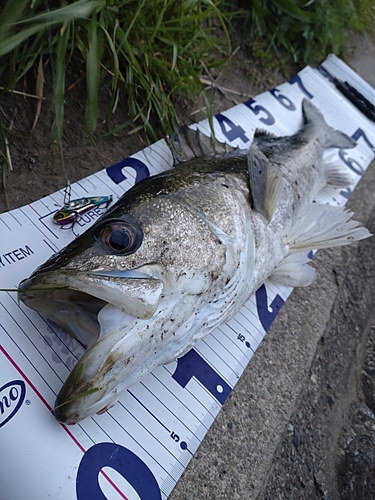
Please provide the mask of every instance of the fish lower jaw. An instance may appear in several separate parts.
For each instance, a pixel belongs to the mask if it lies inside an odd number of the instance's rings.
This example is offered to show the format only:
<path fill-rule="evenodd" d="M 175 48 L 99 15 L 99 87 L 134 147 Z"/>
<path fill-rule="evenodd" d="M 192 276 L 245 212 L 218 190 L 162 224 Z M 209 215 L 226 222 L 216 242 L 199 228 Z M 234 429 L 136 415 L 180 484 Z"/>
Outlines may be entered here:
<path fill-rule="evenodd" d="M 74 425 L 80 422 L 86 418 L 95 415 L 102 415 L 114 406 L 117 402 L 119 396 L 115 393 L 109 393 L 98 401 L 94 402 L 89 406 L 86 402 L 85 406 L 81 406 L 79 394 L 76 397 L 68 398 L 60 396 L 62 391 L 63 393 L 64 387 L 57 397 L 55 402 L 54 415 L 55 417 L 60 423 L 68 425 Z"/>

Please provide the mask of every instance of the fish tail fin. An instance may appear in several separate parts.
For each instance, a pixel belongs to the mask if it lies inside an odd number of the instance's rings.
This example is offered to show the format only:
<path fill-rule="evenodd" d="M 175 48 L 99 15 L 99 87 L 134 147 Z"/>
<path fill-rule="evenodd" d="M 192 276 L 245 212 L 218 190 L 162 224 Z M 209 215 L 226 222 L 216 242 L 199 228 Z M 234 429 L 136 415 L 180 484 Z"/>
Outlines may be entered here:
<path fill-rule="evenodd" d="M 305 124 L 313 123 L 321 129 L 321 135 L 323 139 L 323 144 L 325 148 L 331 147 L 335 147 L 344 149 L 348 148 L 352 148 L 356 146 L 356 142 L 344 133 L 336 130 L 327 124 L 322 114 L 315 105 L 312 104 L 306 97 L 302 102 L 302 110 Z"/>
<path fill-rule="evenodd" d="M 371 236 L 368 230 L 360 225 L 357 221 L 351 220 L 353 213 L 347 211 L 342 207 L 335 207 L 328 205 L 324 205 L 313 203 L 308 208 L 303 216 L 297 218 L 287 238 L 290 253 L 296 253 L 304 250 L 319 249 L 345 245 Z"/>
<path fill-rule="evenodd" d="M 213 136 L 209 137 L 204 134 L 198 129 L 194 130 L 186 126 L 179 126 L 176 132 L 166 139 L 172 153 L 175 165 L 194 159 L 194 158 L 207 157 L 229 153 L 230 153 L 239 149 L 219 141 Z"/>

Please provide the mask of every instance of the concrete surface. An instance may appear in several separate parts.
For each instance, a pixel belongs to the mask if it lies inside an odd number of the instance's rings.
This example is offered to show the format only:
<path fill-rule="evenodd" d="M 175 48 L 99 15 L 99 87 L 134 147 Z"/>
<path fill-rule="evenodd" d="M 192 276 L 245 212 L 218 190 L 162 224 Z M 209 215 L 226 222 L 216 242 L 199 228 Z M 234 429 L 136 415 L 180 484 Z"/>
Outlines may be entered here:
<path fill-rule="evenodd" d="M 371 328 L 375 323 L 375 237 L 353 246 L 318 252 L 313 261 L 317 269 L 317 279 L 309 288 L 295 290 L 282 309 L 171 495 L 169 500 L 218 499 L 328 499 L 375 499 L 375 415 L 375 331 Z M 347 206 L 357 214 L 355 218 L 375 233 L 375 161 L 369 168 Z M 375 86 L 375 44 L 370 36 L 357 42 L 358 47 L 347 62 L 371 85 Z"/>

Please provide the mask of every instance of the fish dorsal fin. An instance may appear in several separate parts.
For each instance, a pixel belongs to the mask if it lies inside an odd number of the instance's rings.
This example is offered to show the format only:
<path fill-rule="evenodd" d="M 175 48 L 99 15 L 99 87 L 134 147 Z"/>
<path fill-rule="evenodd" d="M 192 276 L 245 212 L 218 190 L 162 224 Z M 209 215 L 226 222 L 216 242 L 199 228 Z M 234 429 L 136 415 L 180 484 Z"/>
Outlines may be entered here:
<path fill-rule="evenodd" d="M 269 161 L 263 153 L 262 153 L 254 142 L 250 148 L 248 156 L 248 168 L 250 180 L 250 187 L 255 209 L 270 221 L 272 217 L 279 198 L 283 188 L 283 180 L 280 169 Z"/>
<path fill-rule="evenodd" d="M 306 253 L 296 253 L 289 255 L 281 261 L 281 262 L 274 270 L 269 278 L 273 282 L 283 286 L 300 287 L 309 286 L 315 277 L 315 269 L 309 266 L 310 259 L 308 257 Z"/>
<path fill-rule="evenodd" d="M 313 203 L 307 209 L 303 216 L 297 218 L 290 232 L 287 237 L 287 242 L 290 253 L 300 252 L 304 250 L 319 249 L 343 245 L 372 236 L 367 229 L 360 226 L 358 222 L 351 220 L 353 213 L 345 211 L 343 207 L 335 207 L 328 205 L 324 205 Z"/>
<path fill-rule="evenodd" d="M 194 130 L 186 126 L 179 126 L 176 132 L 171 136 L 166 139 L 172 153 L 175 165 L 181 163 L 191 160 L 195 158 L 219 155 L 232 152 L 238 149 L 219 141 L 213 136 L 209 137 L 204 134 L 198 129 Z"/>
<path fill-rule="evenodd" d="M 256 129 L 254 133 L 254 138 L 255 140 L 260 138 L 277 139 L 279 138 L 274 134 L 273 133 L 263 129 Z"/>

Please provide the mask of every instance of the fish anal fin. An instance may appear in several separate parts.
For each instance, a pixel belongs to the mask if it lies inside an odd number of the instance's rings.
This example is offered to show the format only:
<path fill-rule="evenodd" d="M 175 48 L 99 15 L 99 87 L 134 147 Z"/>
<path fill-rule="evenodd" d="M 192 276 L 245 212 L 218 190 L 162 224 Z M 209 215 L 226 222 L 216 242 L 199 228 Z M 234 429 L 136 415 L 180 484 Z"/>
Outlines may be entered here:
<path fill-rule="evenodd" d="M 335 207 L 328 205 L 324 205 L 313 203 L 308 207 L 303 216 L 297 218 L 287 238 L 290 253 L 300 252 L 304 250 L 319 249 L 344 245 L 372 236 L 366 228 L 360 226 L 358 222 L 351 219 L 353 213 L 345 211 L 343 207 Z"/>
<path fill-rule="evenodd" d="M 325 168 L 325 172 L 326 182 L 328 186 L 339 188 L 344 188 L 350 186 L 353 182 L 352 178 L 346 167 L 338 160 L 334 160 L 334 154 L 331 154 L 323 160 Z"/>
<path fill-rule="evenodd" d="M 254 142 L 250 148 L 248 156 L 248 167 L 250 182 L 250 187 L 255 209 L 270 221 L 273 215 L 283 187 L 283 180 L 280 169 L 269 161 L 263 153 L 262 153 Z"/>
<path fill-rule="evenodd" d="M 284 258 L 274 270 L 269 279 L 273 282 L 283 286 L 300 287 L 304 287 L 309 286 L 315 277 L 315 269 L 309 266 L 310 260 L 306 253 L 294 253 L 296 254 L 291 254 Z"/>

